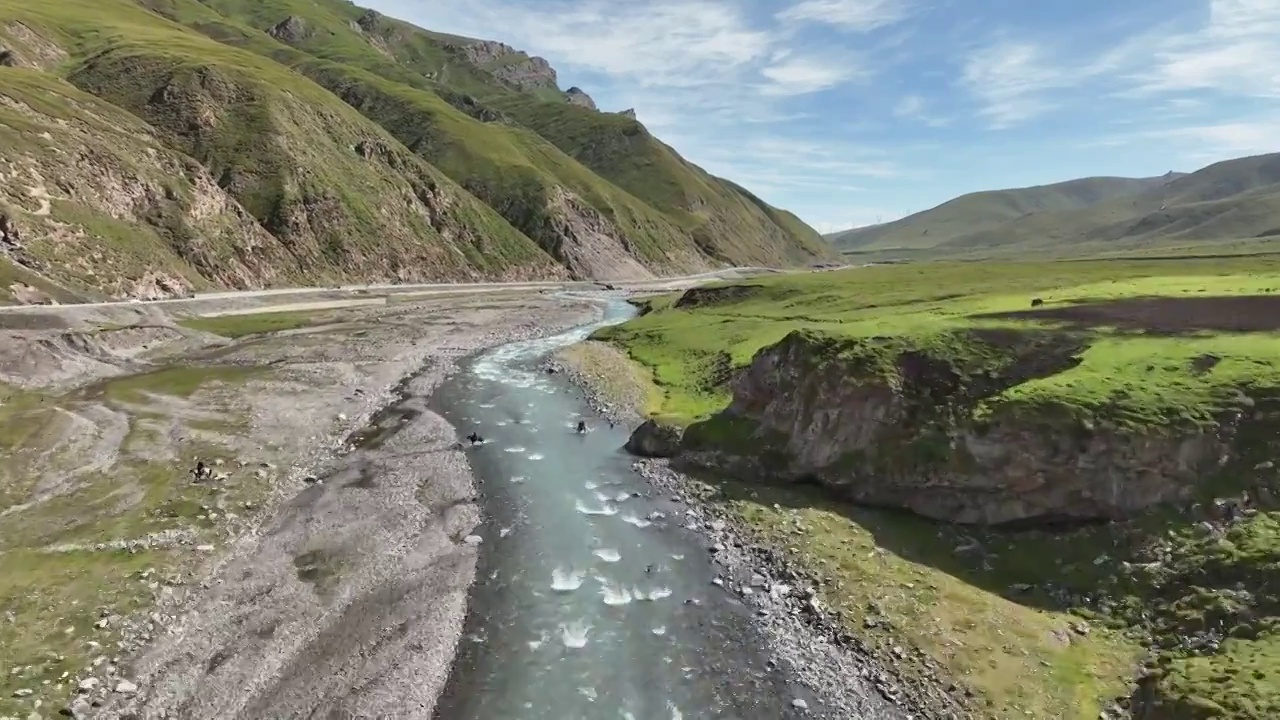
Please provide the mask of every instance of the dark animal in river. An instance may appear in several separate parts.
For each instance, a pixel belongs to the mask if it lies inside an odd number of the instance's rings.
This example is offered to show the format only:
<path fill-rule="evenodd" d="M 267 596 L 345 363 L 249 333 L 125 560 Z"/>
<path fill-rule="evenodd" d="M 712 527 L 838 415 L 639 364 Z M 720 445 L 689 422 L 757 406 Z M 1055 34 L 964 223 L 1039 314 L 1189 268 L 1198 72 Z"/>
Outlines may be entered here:
<path fill-rule="evenodd" d="M 196 482 L 206 479 L 213 472 L 200 460 L 198 460 L 195 467 L 191 472 Z"/>
<path fill-rule="evenodd" d="M 585 421 L 579 421 L 577 425 L 576 432 L 580 434 L 586 433 L 587 429 Z"/>
<path fill-rule="evenodd" d="M 472 432 L 467 438 L 473 446 L 484 442 L 483 438 L 475 432 Z"/>
<path fill-rule="evenodd" d="M 1044 301 L 1040 298 L 1034 298 L 1031 302 L 1031 307 L 1039 307 L 1043 305 Z"/>

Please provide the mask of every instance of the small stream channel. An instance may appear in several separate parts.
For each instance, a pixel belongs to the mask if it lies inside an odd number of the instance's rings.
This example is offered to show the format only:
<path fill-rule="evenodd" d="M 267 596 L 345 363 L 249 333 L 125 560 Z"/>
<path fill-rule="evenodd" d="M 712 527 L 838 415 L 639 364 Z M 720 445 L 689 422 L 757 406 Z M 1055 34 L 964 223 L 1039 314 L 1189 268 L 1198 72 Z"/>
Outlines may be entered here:
<path fill-rule="evenodd" d="M 580 393 L 565 379 L 539 369 L 540 361 L 554 349 L 579 341 L 601 325 L 621 322 L 635 313 L 629 305 L 611 299 L 602 322 L 546 339 L 505 345 L 471 360 L 436 392 L 432 403 L 464 436 L 475 430 L 486 442 L 468 451 L 480 485 L 485 521 L 473 531 L 482 538 L 480 565 L 459 654 L 436 714 L 440 720 L 513 720 L 739 718 L 746 720 L 826 716 L 821 702 L 771 663 L 746 607 L 734 596 L 711 583 L 716 571 L 703 542 L 681 527 L 683 507 L 654 493 L 621 449 L 628 435 L 589 413 Z M 586 419 L 591 431 L 581 435 L 574 431 L 579 419 Z M 808 710 L 792 705 L 800 697 Z"/>

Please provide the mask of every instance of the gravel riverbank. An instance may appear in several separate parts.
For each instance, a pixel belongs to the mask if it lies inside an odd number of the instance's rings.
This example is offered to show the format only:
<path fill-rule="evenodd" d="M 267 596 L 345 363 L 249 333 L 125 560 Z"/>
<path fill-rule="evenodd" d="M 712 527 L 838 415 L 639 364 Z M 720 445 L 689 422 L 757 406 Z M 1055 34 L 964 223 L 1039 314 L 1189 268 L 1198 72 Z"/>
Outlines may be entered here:
<path fill-rule="evenodd" d="M 455 429 L 427 408 L 427 397 L 464 356 L 491 346 L 551 334 L 596 318 L 600 310 L 595 305 L 538 295 L 512 300 L 438 302 L 370 315 L 338 332 L 291 334 L 264 344 L 245 343 L 243 353 L 220 352 L 220 362 L 273 367 L 273 381 L 242 397 L 253 409 L 251 425 L 238 448 L 251 467 L 283 467 L 256 520 L 229 532 L 225 546 L 207 548 L 211 559 L 186 582 L 168 588 L 149 611 L 121 618 L 119 676 L 129 681 L 129 693 L 111 692 L 112 677 L 82 695 L 76 708 L 88 717 L 262 718 L 315 716 L 430 718 L 449 671 L 466 614 L 467 591 L 474 578 L 476 549 L 464 540 L 479 520 L 475 483 Z"/>

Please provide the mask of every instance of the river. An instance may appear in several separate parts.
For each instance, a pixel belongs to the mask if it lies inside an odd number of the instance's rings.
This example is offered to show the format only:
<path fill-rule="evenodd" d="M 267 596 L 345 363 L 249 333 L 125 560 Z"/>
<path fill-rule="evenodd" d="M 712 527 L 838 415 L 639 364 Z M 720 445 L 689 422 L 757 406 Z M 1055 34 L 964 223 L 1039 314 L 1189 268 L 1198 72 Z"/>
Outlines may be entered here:
<path fill-rule="evenodd" d="M 436 714 L 440 720 L 512 720 L 741 718 L 745 720 L 828 716 L 820 700 L 773 664 L 748 610 L 735 596 L 711 583 L 717 572 L 704 544 L 681 526 L 682 507 L 670 499 L 656 496 L 621 449 L 627 434 L 590 414 L 579 391 L 561 376 L 540 370 L 540 362 L 554 349 L 579 341 L 601 325 L 623 321 L 635 312 L 621 301 L 610 301 L 602 322 L 547 339 L 503 345 L 472 360 L 437 390 L 432 403 L 464 436 L 476 431 L 486 440 L 469 451 L 473 471 L 480 482 L 484 520 L 468 541 L 481 543 L 480 563 L 459 654 Z M 574 431 L 580 418 L 591 427 L 584 435 Z"/>

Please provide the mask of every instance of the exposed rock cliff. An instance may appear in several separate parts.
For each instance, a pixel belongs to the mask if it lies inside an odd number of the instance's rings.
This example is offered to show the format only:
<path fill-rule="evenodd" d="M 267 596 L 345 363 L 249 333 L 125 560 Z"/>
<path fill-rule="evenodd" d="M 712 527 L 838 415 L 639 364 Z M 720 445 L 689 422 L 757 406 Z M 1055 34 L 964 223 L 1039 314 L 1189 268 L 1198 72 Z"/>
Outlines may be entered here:
<path fill-rule="evenodd" d="M 640 457 L 647 457 L 668 458 L 678 455 L 680 451 L 681 431 L 677 428 L 661 424 L 653 419 L 649 419 L 636 428 L 626 443 L 624 448 L 627 452 Z"/>
<path fill-rule="evenodd" d="M 598 109 L 594 101 L 586 92 L 575 86 L 565 91 L 565 98 L 571 104 L 594 110 Z"/>
<path fill-rule="evenodd" d="M 682 462 L 785 480 L 815 482 L 834 490 L 845 499 L 869 505 L 904 508 L 932 518 L 963 523 L 1001 524 L 1022 521 L 1083 521 L 1122 517 L 1151 505 L 1187 499 L 1206 472 L 1228 459 L 1241 413 L 1227 413 L 1215 427 L 1132 428 L 1087 417 L 1072 408 L 1025 404 L 1001 399 L 1002 392 L 1023 382 L 1064 371 L 1078 363 L 1079 339 L 1063 334 L 1003 331 L 978 334 L 939 343 L 947 352 L 896 348 L 887 340 L 837 340 L 798 331 L 758 353 L 749 367 L 733 381 L 733 402 L 720 416 L 690 427 L 683 441 Z"/>
<path fill-rule="evenodd" d="M 558 90 L 558 81 L 556 72 L 546 59 L 538 56 L 531 56 L 504 43 L 485 40 L 456 43 L 451 47 L 470 63 L 488 72 L 501 81 L 521 91 L 534 91 L 544 89 Z"/>

